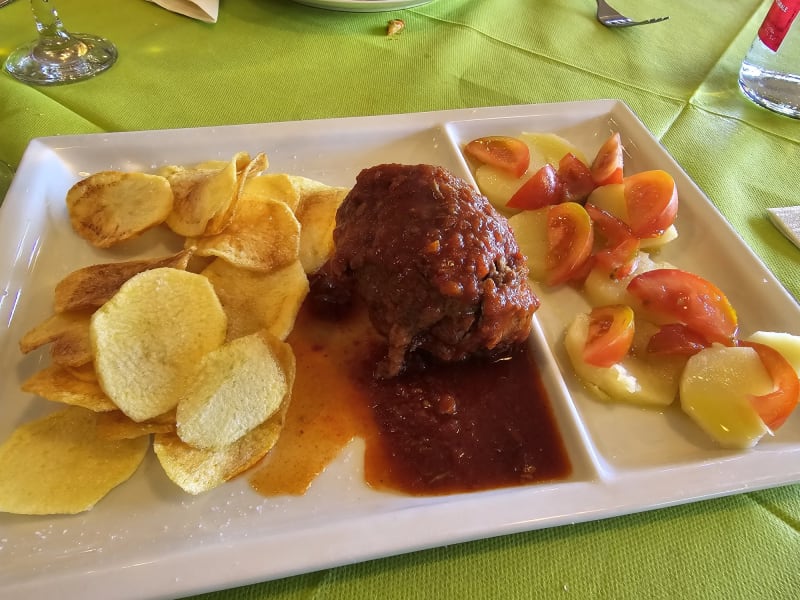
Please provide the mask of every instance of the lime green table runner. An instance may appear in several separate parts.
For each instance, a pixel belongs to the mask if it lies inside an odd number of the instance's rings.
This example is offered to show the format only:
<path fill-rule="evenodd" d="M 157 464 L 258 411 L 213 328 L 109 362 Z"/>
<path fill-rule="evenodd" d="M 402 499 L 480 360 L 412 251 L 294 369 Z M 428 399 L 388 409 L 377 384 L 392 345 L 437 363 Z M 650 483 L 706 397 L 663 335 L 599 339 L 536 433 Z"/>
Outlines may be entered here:
<path fill-rule="evenodd" d="M 437 0 L 424 6 L 385 13 L 344 13 L 311 8 L 285 0 L 222 0 L 219 21 L 211 25 L 176 15 L 144 0 L 60 0 L 60 14 L 70 30 L 101 33 L 117 42 L 121 58 L 110 71 L 92 80 L 68 86 L 33 88 L 0 76 L 0 159 L 16 165 L 31 138 L 62 134 L 188 127 L 617 97 L 627 103 L 718 207 L 740 235 L 795 297 L 800 298 L 800 251 L 778 234 L 765 218 L 766 207 L 797 205 L 796 181 L 800 181 L 800 123 L 766 111 L 746 101 L 736 86 L 737 69 L 768 5 L 758 0 L 676 0 L 672 2 L 615 0 L 614 7 L 635 17 L 670 15 L 666 23 L 627 30 L 607 30 L 594 21 L 594 3 L 589 0 Z M 215 600 L 270 598 L 300 599 L 369 598 L 796 598 L 800 592 L 800 486 L 790 486 L 624 517 L 455 545 L 208 594 Z M 0 10 L 0 57 L 34 34 L 27 2 L 19 0 Z M 407 28 L 392 40 L 384 34 L 388 18 L 404 18 Z"/>

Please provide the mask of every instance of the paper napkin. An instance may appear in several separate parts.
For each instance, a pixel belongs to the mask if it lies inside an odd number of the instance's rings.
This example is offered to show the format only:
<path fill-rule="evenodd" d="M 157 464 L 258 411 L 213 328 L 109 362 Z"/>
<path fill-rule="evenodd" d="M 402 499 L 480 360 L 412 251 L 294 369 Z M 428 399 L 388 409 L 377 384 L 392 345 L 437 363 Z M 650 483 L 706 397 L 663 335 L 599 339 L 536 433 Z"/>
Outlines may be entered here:
<path fill-rule="evenodd" d="M 793 207 L 773 208 L 767 208 L 769 218 L 778 229 L 800 249 L 800 206 Z"/>
<path fill-rule="evenodd" d="M 218 17 L 219 5 L 219 0 L 148 0 L 168 10 L 193 18 L 201 20 L 205 22 L 216 23 Z"/>

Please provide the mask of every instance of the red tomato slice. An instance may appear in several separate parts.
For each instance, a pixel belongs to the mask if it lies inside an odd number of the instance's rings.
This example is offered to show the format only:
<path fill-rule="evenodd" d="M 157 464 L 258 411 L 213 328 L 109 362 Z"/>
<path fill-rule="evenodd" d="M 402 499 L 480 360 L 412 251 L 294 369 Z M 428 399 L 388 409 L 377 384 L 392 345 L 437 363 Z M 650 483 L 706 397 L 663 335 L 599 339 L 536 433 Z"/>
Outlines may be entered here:
<path fill-rule="evenodd" d="M 759 396 L 751 396 L 750 400 L 752 405 L 768 428 L 773 431 L 781 426 L 790 415 L 797 405 L 800 398 L 800 382 L 794 369 L 781 353 L 769 346 L 753 342 L 739 341 L 740 345 L 751 347 L 757 352 L 762 362 L 775 383 L 775 391 Z"/>
<path fill-rule="evenodd" d="M 593 161 L 590 169 L 593 180 L 597 186 L 623 182 L 623 150 L 619 133 L 614 133 L 604 143 L 599 150 Z"/>
<path fill-rule="evenodd" d="M 597 230 L 605 240 L 607 247 L 612 247 L 634 237 L 630 228 L 625 222 L 608 212 L 591 203 L 586 203 L 585 208 L 590 216 Z"/>
<path fill-rule="evenodd" d="M 709 342 L 701 335 L 689 329 L 686 325 L 679 323 L 673 323 L 662 326 L 650 339 L 647 346 L 647 352 L 652 354 L 668 356 L 691 356 L 697 353 L 704 348 L 710 346 Z"/>
<path fill-rule="evenodd" d="M 580 271 L 582 266 L 590 256 L 594 239 L 592 223 L 586 210 L 578 203 L 568 202 L 549 207 L 547 217 L 547 244 L 548 250 L 545 259 L 545 266 L 546 272 L 545 283 L 549 285 L 557 285 L 568 281 Z"/>
<path fill-rule="evenodd" d="M 595 263 L 605 271 L 611 279 L 619 280 L 629 275 L 633 269 L 635 264 L 635 260 L 639 253 L 640 247 L 640 242 L 637 238 L 629 237 L 613 247 L 598 251 L 594 254 Z"/>
<path fill-rule="evenodd" d="M 561 202 L 568 201 L 583 203 L 596 186 L 592 177 L 589 167 L 579 159 L 573 153 L 567 153 L 559 162 L 557 174 L 558 180 L 561 182 L 562 194 Z"/>
<path fill-rule="evenodd" d="M 735 311 L 722 291 L 710 282 L 692 273 L 676 269 L 656 269 L 636 275 L 626 288 L 641 304 L 644 309 L 654 314 L 683 324 L 709 341 L 732 346 L 738 327 L 738 321 Z"/>
<path fill-rule="evenodd" d="M 589 325 L 587 338 L 583 353 L 583 360 L 587 363 L 595 366 L 607 368 L 621 361 L 629 351 L 634 337 L 634 311 L 627 305 L 610 305 L 593 308 L 589 316 Z"/>
<path fill-rule="evenodd" d="M 552 165 L 545 164 L 515 192 L 507 204 L 508 208 L 527 210 L 536 210 L 546 206 L 560 203 L 562 197 L 561 184 L 556 171 Z"/>
<path fill-rule="evenodd" d="M 661 170 L 654 170 L 637 173 L 624 179 L 624 192 L 629 224 L 634 235 L 640 238 L 654 237 L 663 233 L 675 220 L 678 209 L 678 197 L 676 185 L 671 175 Z"/>
<path fill-rule="evenodd" d="M 487 136 L 470 141 L 464 148 L 465 153 L 481 163 L 494 166 L 507 172 L 518 178 L 522 176 L 528 168 L 530 160 L 530 154 L 529 147 L 521 140 L 508 136 Z"/>

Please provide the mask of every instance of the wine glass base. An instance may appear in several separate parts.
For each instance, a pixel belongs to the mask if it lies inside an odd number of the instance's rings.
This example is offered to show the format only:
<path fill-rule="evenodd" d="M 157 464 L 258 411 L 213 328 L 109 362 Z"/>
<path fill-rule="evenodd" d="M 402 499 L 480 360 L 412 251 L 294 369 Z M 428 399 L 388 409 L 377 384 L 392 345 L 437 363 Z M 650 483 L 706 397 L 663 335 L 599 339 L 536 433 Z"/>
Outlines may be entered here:
<path fill-rule="evenodd" d="M 69 35 L 57 44 L 42 44 L 39 39 L 22 46 L 11 52 L 4 64 L 5 70 L 15 78 L 26 83 L 36 85 L 52 85 L 68 83 L 83 80 L 94 76 L 104 71 L 113 65 L 117 58 L 117 50 L 113 43 L 98 36 L 77 33 Z"/>

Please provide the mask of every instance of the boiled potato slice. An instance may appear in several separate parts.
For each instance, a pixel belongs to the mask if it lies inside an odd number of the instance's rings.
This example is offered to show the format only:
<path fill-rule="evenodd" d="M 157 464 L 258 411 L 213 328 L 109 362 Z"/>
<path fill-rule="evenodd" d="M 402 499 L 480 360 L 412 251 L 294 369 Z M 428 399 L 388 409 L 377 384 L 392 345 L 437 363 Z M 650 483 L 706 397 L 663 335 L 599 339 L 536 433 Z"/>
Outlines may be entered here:
<path fill-rule="evenodd" d="M 732 448 L 748 448 L 754 446 L 769 431 L 750 402 L 749 396 L 770 393 L 774 387 L 773 381 L 756 352 L 750 347 L 729 347 L 716 344 L 697 353 L 688 360 L 680 384 L 681 407 L 703 430 L 723 447 Z"/>
<path fill-rule="evenodd" d="M 95 367 L 100 385 L 113 402 L 129 417 L 136 421 L 144 421 L 165 413 L 176 406 L 181 393 L 194 377 L 200 358 L 224 342 L 227 325 L 226 316 L 210 282 L 202 275 L 170 268 L 158 268 L 139 273 L 125 283 L 115 296 L 94 313 L 91 320 L 90 335 L 95 357 Z"/>
<path fill-rule="evenodd" d="M 519 212 L 508 219 L 508 223 L 512 230 L 521 252 L 526 257 L 529 270 L 529 277 L 535 281 L 543 281 L 547 272 L 545 268 L 548 246 L 546 233 L 547 229 L 547 208 L 543 209 Z"/>
<path fill-rule="evenodd" d="M 164 221 L 173 209 L 173 195 L 168 180 L 161 176 L 135 172 L 103 171 L 92 175 L 74 185 L 67 193 L 66 202 L 71 224 L 78 235 L 96 247 L 107 248 L 125 240 L 133 238 Z"/>
<path fill-rule="evenodd" d="M 800 376 L 800 336 L 782 332 L 759 331 L 746 338 L 750 341 L 763 344 L 771 347 L 781 353 Z"/>
<path fill-rule="evenodd" d="M 282 371 L 282 363 L 276 355 L 291 352 L 287 345 L 265 331 L 236 339 L 208 353 L 201 359 L 196 376 L 188 385 L 177 406 L 176 419 L 178 436 L 186 443 L 196 448 L 213 449 L 231 444 L 268 419 L 278 410 L 289 391 L 289 377 Z"/>
<path fill-rule="evenodd" d="M 142 462 L 149 446 L 149 437 L 118 441 L 109 441 L 97 437 L 95 430 L 96 413 L 77 407 L 70 407 L 19 427 L 0 448 L 0 511 L 28 515 L 63 514 L 76 514 L 90 509 L 112 489 L 129 478 Z"/>
<path fill-rule="evenodd" d="M 658 262 L 653 260 L 650 255 L 644 252 L 639 252 L 634 260 L 634 264 L 630 274 L 624 277 L 617 279 L 610 277 L 605 269 L 599 268 L 592 269 L 584 281 L 583 290 L 588 301 L 594 306 L 600 306 L 618 304 L 635 305 L 627 289 L 628 284 L 636 275 L 655 269 L 676 268 L 669 263 L 662 261 Z"/>
<path fill-rule="evenodd" d="M 546 164 L 550 164 L 557 168 L 560 160 L 568 153 L 572 153 L 585 164 L 588 164 L 585 155 L 575 146 L 563 137 L 556 134 L 543 132 L 537 133 L 524 132 L 518 137 L 528 145 L 530 153 L 530 163 L 526 172 L 522 177 L 517 178 L 503 170 L 489 165 L 479 165 L 474 172 L 476 182 L 482 194 L 497 208 L 503 211 L 512 211 L 505 206 L 517 190 L 535 173 Z"/>
<path fill-rule="evenodd" d="M 681 358 L 659 358 L 645 355 L 641 351 L 637 356 L 637 351 L 647 345 L 646 341 L 655 329 L 637 321 L 637 331 L 631 353 L 620 362 L 607 368 L 590 365 L 583 360 L 583 353 L 588 333 L 589 315 L 584 313 L 578 315 L 568 327 L 565 336 L 565 347 L 571 363 L 578 377 L 594 392 L 602 399 L 654 407 L 662 407 L 670 405 L 677 398 L 680 376 L 685 360 Z"/>
<path fill-rule="evenodd" d="M 628 211 L 624 193 L 624 184 L 608 184 L 594 189 L 586 202 L 593 204 L 602 210 L 614 216 L 625 223 L 629 222 Z M 640 239 L 640 248 L 648 250 L 655 250 L 674 240 L 678 237 L 678 230 L 673 223 L 660 235 L 653 237 Z"/>

